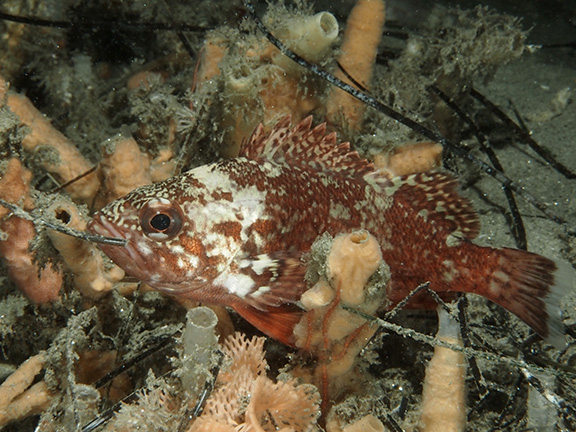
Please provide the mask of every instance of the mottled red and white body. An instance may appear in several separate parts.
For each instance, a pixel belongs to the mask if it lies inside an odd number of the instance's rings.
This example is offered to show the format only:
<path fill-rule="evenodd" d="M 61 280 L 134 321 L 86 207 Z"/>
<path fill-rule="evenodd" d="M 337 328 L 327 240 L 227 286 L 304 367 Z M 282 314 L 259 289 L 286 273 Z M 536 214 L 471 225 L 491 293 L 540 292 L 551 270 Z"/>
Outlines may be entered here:
<path fill-rule="evenodd" d="M 306 267 L 302 258 L 319 234 L 327 232 L 333 235 L 365 228 L 379 240 L 383 257 L 392 272 L 387 294 L 391 308 L 422 283 L 430 280 L 430 287 L 439 293 L 464 292 L 479 294 L 511 311 L 557 347 L 565 343 L 560 314 L 560 297 L 572 286 L 573 272 L 571 267 L 528 252 L 476 246 L 470 241 L 478 234 L 478 220 L 470 204 L 456 193 L 457 183 L 451 176 L 440 172 L 424 173 L 389 179 L 374 171 L 372 165 L 350 150 L 348 143 L 337 143 L 335 134 L 326 134 L 324 124 L 312 129 L 310 117 L 291 129 L 288 117 L 267 134 L 259 127 L 242 149 L 240 157 L 200 167 L 160 183 L 140 188 L 112 203 L 94 216 L 89 228 L 93 233 L 128 239 L 127 247 L 101 246 L 105 253 L 129 274 L 171 295 L 232 307 L 264 332 L 286 343 L 292 343 L 292 329 L 301 317 L 296 303 L 306 288 L 304 277 Z M 436 307 L 428 297 L 416 296 L 408 307 Z"/>

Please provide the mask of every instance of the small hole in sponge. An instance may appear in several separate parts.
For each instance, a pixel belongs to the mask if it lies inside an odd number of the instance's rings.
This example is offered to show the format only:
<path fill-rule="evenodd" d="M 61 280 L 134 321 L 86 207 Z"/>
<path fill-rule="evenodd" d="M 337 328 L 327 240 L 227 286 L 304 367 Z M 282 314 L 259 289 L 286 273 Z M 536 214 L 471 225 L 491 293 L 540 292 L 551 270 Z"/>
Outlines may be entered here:
<path fill-rule="evenodd" d="M 62 209 L 57 209 L 55 212 L 55 218 L 59 220 L 65 224 L 67 224 L 70 222 L 71 218 L 71 216 L 66 210 Z"/>

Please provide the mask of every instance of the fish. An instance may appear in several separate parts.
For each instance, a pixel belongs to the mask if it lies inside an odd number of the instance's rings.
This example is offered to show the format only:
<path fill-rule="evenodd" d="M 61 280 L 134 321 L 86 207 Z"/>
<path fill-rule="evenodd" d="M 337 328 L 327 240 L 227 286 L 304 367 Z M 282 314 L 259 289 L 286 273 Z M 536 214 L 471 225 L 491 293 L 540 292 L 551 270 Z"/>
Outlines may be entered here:
<path fill-rule="evenodd" d="M 230 307 L 264 333 L 288 345 L 294 344 L 293 329 L 304 313 L 297 303 L 305 290 L 306 256 L 316 238 L 323 233 L 338 234 L 364 229 L 376 237 L 392 276 L 386 290 L 388 308 L 394 307 L 422 283 L 429 282 L 431 289 L 448 299 L 456 293 L 468 293 L 480 295 L 513 313 L 552 345 L 561 349 L 566 344 L 561 315 L 561 298 L 573 287 L 574 271 L 571 265 L 522 250 L 478 246 L 473 241 L 480 229 L 478 217 L 470 202 L 459 194 L 458 181 L 453 175 L 439 170 L 389 178 L 351 148 L 348 142 L 339 142 L 334 132 L 328 133 L 326 123 L 313 126 L 311 116 L 293 126 L 288 115 L 267 132 L 261 124 L 242 145 L 239 156 L 197 167 L 161 182 L 141 187 L 114 201 L 93 215 L 87 229 L 94 234 L 125 239 L 126 246 L 100 245 L 102 251 L 128 274 L 171 296 Z M 438 306 L 430 296 L 420 293 L 410 299 L 405 307 L 429 309 Z"/>

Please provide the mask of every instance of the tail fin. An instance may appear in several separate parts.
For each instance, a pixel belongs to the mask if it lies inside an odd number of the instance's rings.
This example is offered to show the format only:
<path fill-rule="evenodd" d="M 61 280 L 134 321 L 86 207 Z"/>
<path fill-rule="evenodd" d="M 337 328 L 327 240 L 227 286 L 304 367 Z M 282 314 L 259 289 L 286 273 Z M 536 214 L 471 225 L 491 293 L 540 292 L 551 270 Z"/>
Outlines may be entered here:
<path fill-rule="evenodd" d="M 501 249 L 499 255 L 499 265 L 492 274 L 488 287 L 489 293 L 488 298 L 516 315 L 553 346 L 562 350 L 566 344 L 564 326 L 561 319 L 561 298 L 572 289 L 575 275 L 574 269 L 567 263 L 554 261 L 533 253 L 512 249 Z"/>

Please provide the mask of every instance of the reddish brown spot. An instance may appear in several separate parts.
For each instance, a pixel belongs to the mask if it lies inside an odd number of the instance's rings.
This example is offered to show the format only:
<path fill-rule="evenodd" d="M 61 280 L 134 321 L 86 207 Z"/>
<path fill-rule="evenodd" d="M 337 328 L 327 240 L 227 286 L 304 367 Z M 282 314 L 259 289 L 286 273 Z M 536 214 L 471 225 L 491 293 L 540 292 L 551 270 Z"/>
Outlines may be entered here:
<path fill-rule="evenodd" d="M 206 258 L 206 264 L 203 271 L 202 276 L 207 279 L 211 280 L 215 279 L 218 275 L 217 269 L 217 265 L 220 264 L 220 258 L 216 257 L 210 257 Z"/>
<path fill-rule="evenodd" d="M 252 231 L 259 234 L 264 237 L 266 235 L 272 232 L 276 232 L 278 229 L 278 221 L 267 220 L 263 220 L 259 219 L 254 222 L 251 226 Z"/>
<path fill-rule="evenodd" d="M 255 187 L 260 192 L 268 192 L 272 189 L 272 185 L 275 179 L 272 179 L 262 175 L 262 173 L 258 167 L 249 165 L 245 165 L 240 168 L 232 165 L 226 166 L 224 171 L 229 175 L 229 177 L 241 187 Z"/>
<path fill-rule="evenodd" d="M 181 246 L 189 253 L 200 257 L 204 255 L 204 247 L 201 241 L 195 238 L 187 236 L 180 236 L 180 242 Z"/>
<path fill-rule="evenodd" d="M 186 186 L 189 188 L 200 189 L 204 188 L 204 184 L 199 180 L 190 175 L 189 175 L 185 177 L 186 181 Z M 179 177 L 175 177 L 176 180 Z"/>
<path fill-rule="evenodd" d="M 225 222 L 214 224 L 213 229 L 214 232 L 219 232 L 225 236 L 236 240 L 240 240 L 240 234 L 242 229 L 242 225 L 238 222 L 229 221 Z"/>
<path fill-rule="evenodd" d="M 233 200 L 233 194 L 230 192 L 218 191 L 214 191 L 211 196 L 215 201 L 227 201 L 232 202 Z"/>

